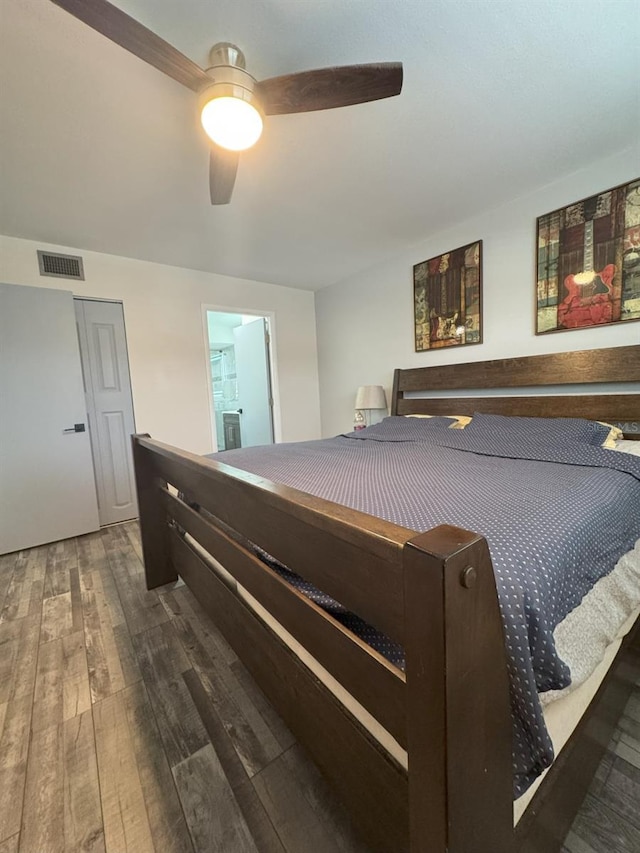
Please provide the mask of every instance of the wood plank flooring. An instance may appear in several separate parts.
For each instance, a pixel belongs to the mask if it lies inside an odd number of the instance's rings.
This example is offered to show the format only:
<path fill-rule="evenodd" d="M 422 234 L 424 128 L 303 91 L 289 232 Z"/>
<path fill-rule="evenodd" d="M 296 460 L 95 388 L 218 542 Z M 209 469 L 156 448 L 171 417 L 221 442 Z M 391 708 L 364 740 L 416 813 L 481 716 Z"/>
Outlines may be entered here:
<path fill-rule="evenodd" d="M 353 833 L 349 820 L 319 775 L 188 590 L 180 583 L 149 592 L 145 588 L 137 524 L 128 523 L 75 539 L 0 557 L 0 853 L 146 853 L 368 853 Z M 640 690 L 636 689 L 565 843 L 564 853 L 638 853 L 640 849 Z"/>

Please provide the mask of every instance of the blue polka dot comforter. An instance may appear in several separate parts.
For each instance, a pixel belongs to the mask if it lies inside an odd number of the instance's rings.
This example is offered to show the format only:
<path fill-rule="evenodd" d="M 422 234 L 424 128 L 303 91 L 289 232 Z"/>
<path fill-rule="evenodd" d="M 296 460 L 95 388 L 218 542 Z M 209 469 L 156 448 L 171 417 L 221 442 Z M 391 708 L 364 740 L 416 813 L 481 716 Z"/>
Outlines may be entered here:
<path fill-rule="evenodd" d="M 212 455 L 214 459 L 421 532 L 446 522 L 480 533 L 487 539 L 494 567 L 507 648 L 513 723 L 514 798 L 521 795 L 553 759 L 553 747 L 545 725 L 538 693 L 568 686 L 571 672 L 556 653 L 553 630 L 601 577 L 607 574 L 640 537 L 640 458 L 601 448 L 599 427 L 577 420 L 578 432 L 510 432 L 508 419 L 475 416 L 476 429 L 452 430 L 448 419 L 387 418 L 379 425 L 331 439 L 234 450 Z M 402 649 L 299 577 L 276 565 L 281 573 L 397 665 L 403 666 Z"/>

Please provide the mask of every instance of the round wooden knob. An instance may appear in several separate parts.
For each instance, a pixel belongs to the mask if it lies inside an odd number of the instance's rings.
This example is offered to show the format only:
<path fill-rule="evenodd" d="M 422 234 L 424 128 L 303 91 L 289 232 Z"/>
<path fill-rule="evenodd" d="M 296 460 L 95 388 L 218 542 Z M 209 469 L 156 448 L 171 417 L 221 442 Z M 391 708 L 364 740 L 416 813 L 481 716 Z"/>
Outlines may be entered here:
<path fill-rule="evenodd" d="M 476 585 L 477 575 L 475 568 L 469 566 L 464 569 L 461 574 L 461 583 L 465 588 L 469 589 Z"/>

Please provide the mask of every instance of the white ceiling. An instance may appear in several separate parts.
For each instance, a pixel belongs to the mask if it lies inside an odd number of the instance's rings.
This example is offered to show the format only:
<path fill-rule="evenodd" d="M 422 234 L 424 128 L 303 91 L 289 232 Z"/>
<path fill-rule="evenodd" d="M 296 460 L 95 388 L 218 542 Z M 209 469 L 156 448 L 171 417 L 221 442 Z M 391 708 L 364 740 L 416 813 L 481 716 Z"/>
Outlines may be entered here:
<path fill-rule="evenodd" d="M 213 42 L 232 40 L 246 53 L 248 70 L 258 79 L 309 68 L 374 61 L 403 61 L 405 83 L 400 97 L 336 110 L 268 119 L 261 142 L 242 156 L 232 204 L 213 208 L 208 199 L 208 148 L 197 119 L 196 96 L 45 0 L 0 0 L 0 233 L 314 290 L 374 265 L 440 228 L 539 186 L 607 154 L 637 144 L 639 137 L 640 18 L 637 0 L 182 0 L 117 0 L 116 4 L 204 67 Z"/>

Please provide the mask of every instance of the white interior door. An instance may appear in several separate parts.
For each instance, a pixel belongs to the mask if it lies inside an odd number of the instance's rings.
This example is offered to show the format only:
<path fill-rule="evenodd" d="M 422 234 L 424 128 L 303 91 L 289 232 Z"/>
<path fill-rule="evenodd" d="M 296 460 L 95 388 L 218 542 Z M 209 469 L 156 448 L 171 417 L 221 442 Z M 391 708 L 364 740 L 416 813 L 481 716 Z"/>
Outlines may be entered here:
<path fill-rule="evenodd" d="M 88 416 L 96 479 L 100 525 L 106 525 L 138 517 L 131 440 L 131 434 L 135 431 L 133 408 L 123 310 L 122 303 L 74 298 L 80 346 Z"/>
<path fill-rule="evenodd" d="M 90 532 L 99 528 L 95 482 L 87 421 L 72 293 L 66 291 L 0 284 L 0 553 L 5 553 Z"/>
<path fill-rule="evenodd" d="M 233 329 L 238 387 L 238 409 L 241 409 L 240 422 L 241 443 L 243 447 L 273 443 L 272 408 L 269 357 L 269 342 L 267 325 L 265 318 L 259 318 L 254 321 Z"/>

